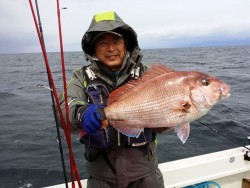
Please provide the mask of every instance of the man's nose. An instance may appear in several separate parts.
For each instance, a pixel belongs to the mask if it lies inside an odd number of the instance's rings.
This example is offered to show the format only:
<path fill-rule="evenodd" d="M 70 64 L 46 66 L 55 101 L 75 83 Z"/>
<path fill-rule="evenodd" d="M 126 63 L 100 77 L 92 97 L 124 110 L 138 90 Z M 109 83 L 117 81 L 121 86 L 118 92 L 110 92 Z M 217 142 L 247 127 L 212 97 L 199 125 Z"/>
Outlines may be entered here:
<path fill-rule="evenodd" d="M 112 41 L 110 41 L 110 43 L 109 41 L 107 45 L 109 46 L 107 46 L 109 50 L 112 50 L 112 52 L 115 48 L 114 42 Z"/>

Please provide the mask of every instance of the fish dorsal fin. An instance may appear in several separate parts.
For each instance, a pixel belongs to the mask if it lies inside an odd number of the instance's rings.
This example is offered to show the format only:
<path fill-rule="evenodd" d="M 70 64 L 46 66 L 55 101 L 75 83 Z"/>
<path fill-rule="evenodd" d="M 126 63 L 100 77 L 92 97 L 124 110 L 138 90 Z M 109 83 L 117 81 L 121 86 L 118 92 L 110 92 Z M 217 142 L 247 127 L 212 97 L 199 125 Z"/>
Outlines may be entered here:
<path fill-rule="evenodd" d="M 174 72 L 174 70 L 170 68 L 166 67 L 159 63 L 154 63 L 149 70 L 146 71 L 143 76 L 137 79 L 134 79 L 129 81 L 125 84 L 121 86 L 109 94 L 108 104 L 110 104 L 117 100 L 118 99 L 126 97 L 129 95 L 131 90 L 136 88 L 139 85 L 143 84 L 148 81 L 164 74 L 168 74 L 169 73 Z"/>
<path fill-rule="evenodd" d="M 145 80 L 146 81 L 154 78 L 159 76 L 163 74 L 167 74 L 170 73 L 175 72 L 172 68 L 166 67 L 163 65 L 159 63 L 155 63 L 153 64 L 152 65 L 150 69 L 149 67 L 149 70 L 145 72 L 145 73 L 142 78 L 142 80 Z"/>

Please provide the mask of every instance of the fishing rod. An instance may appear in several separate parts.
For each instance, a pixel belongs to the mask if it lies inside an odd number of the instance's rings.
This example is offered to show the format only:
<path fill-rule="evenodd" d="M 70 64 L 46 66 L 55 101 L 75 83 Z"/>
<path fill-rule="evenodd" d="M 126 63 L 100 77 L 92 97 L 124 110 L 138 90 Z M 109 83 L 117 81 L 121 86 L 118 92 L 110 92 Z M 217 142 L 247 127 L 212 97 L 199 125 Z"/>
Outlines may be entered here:
<path fill-rule="evenodd" d="M 238 146 L 243 147 L 249 151 L 250 151 L 250 148 L 246 147 L 247 146 L 242 146 L 241 144 L 225 135 L 221 133 L 216 129 L 207 124 L 202 122 L 198 120 L 195 120 L 204 126 L 210 129 L 220 135 L 227 139 Z"/>
<path fill-rule="evenodd" d="M 80 188 L 81 186 L 81 184 L 78 171 L 77 166 L 75 163 L 73 155 L 72 148 L 71 136 L 70 135 L 71 130 L 69 118 L 69 113 L 68 98 L 67 91 L 66 74 L 65 67 L 64 54 L 62 38 L 61 20 L 60 15 L 60 9 L 59 0 L 57 0 L 57 13 L 58 23 L 59 35 L 60 45 L 60 49 L 62 68 L 63 81 L 64 91 L 64 98 L 66 118 L 66 123 L 68 126 L 67 125 L 69 135 L 68 136 L 69 141 L 68 143 L 68 147 L 72 154 L 69 155 L 70 157 L 71 178 L 72 182 L 72 187 L 75 187 L 74 182 L 74 173 L 79 186 Z"/>
<path fill-rule="evenodd" d="M 70 158 L 71 177 L 72 181 L 72 187 L 75 187 L 74 180 L 74 173 L 76 177 L 78 182 L 78 186 L 81 188 L 81 185 L 79 175 L 76 164 L 75 162 L 73 153 L 72 148 L 70 133 L 70 127 L 69 122 L 67 119 L 68 124 L 66 125 L 62 112 L 60 105 L 60 104 L 55 86 L 49 64 L 46 51 L 42 33 L 42 29 L 39 29 L 38 26 L 37 19 L 34 10 L 32 2 L 32 0 L 29 0 L 29 2 L 33 18 L 38 36 L 38 37 L 42 51 L 47 72 L 49 85 L 50 85 L 50 89 L 52 93 L 52 98 L 55 99 L 56 104 L 60 118 L 63 129 L 65 134 L 69 152 Z M 64 65 L 64 61 L 62 64 L 62 70 L 66 71 L 65 70 Z M 59 10 L 59 2 L 57 2 L 57 9 Z M 41 23 L 39 23 L 39 27 L 42 28 Z M 60 13 L 58 10 L 58 16 L 60 16 Z M 61 29 L 59 29 L 59 33 L 61 33 Z M 66 102 L 65 106 L 69 105 Z M 66 182 L 66 187 L 69 185 Z M 58 19 L 59 23 L 60 21 L 60 17 Z M 54 115 L 56 115 L 55 111 L 54 110 Z M 61 42 L 59 46 L 62 46 Z M 64 82 L 66 82 L 66 79 L 64 79 Z M 63 58 L 62 54 L 61 57 Z M 62 49 L 62 47 L 61 47 L 61 51 Z M 68 116 L 67 113 L 66 116 Z M 58 123 L 58 121 L 55 122 Z M 59 26 L 60 28 L 60 23 Z"/>
<path fill-rule="evenodd" d="M 53 90 L 51 88 L 51 82 L 49 78 L 48 71 L 47 72 L 48 82 L 49 86 L 48 89 L 50 89 L 51 100 L 52 102 L 52 107 L 55 120 L 56 125 L 57 137 L 60 138 L 61 138 L 59 129 L 58 120 L 56 113 L 56 109 L 55 102 L 53 95 Z M 62 143 L 61 139 L 58 139 L 60 155 L 62 164 L 64 179 L 66 187 L 67 188 L 68 188 L 67 174 L 65 166 L 65 162 L 63 152 Z M 46 50 L 45 43 L 44 39 L 42 26 L 40 16 L 39 8 L 37 0 L 35 0 L 36 9 L 38 21 L 40 34 L 42 40 L 42 44 L 44 47 L 45 52 L 47 53 Z M 43 87 L 47 88 L 46 86 Z M 38 86 L 39 88 L 39 85 Z"/>

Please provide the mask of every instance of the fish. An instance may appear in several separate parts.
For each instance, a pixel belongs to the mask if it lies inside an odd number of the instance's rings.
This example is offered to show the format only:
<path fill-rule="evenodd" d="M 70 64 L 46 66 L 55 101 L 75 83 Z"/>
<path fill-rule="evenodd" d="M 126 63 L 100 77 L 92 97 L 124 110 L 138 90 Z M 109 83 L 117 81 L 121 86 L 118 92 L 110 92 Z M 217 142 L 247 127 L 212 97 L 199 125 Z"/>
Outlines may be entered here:
<path fill-rule="evenodd" d="M 217 102 L 230 96 L 230 86 L 219 79 L 210 75 L 196 71 L 176 71 L 159 63 L 154 63 L 151 68 L 143 74 L 141 78 L 132 80 L 110 93 L 107 107 L 104 108 L 106 118 L 110 124 L 112 126 L 124 135 L 137 138 L 144 130 L 146 128 L 174 130 L 181 141 L 185 144 L 190 132 L 190 122 L 198 119 L 208 113 Z"/>

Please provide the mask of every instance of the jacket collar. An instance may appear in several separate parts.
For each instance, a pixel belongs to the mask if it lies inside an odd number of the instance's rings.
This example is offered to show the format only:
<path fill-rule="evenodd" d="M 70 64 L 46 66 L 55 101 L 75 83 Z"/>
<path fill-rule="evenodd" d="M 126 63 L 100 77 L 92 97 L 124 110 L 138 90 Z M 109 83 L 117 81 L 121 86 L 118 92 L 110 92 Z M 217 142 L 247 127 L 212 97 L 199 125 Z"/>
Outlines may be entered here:
<path fill-rule="evenodd" d="M 97 77 L 103 80 L 113 87 L 117 87 L 123 83 L 130 77 L 131 73 L 131 71 L 139 66 L 139 62 L 137 63 L 131 58 L 130 57 L 126 57 L 124 60 L 123 65 L 121 69 L 118 74 L 114 74 L 111 70 L 107 68 L 99 61 L 93 61 L 91 65 L 90 66 L 91 70 L 94 72 Z"/>

